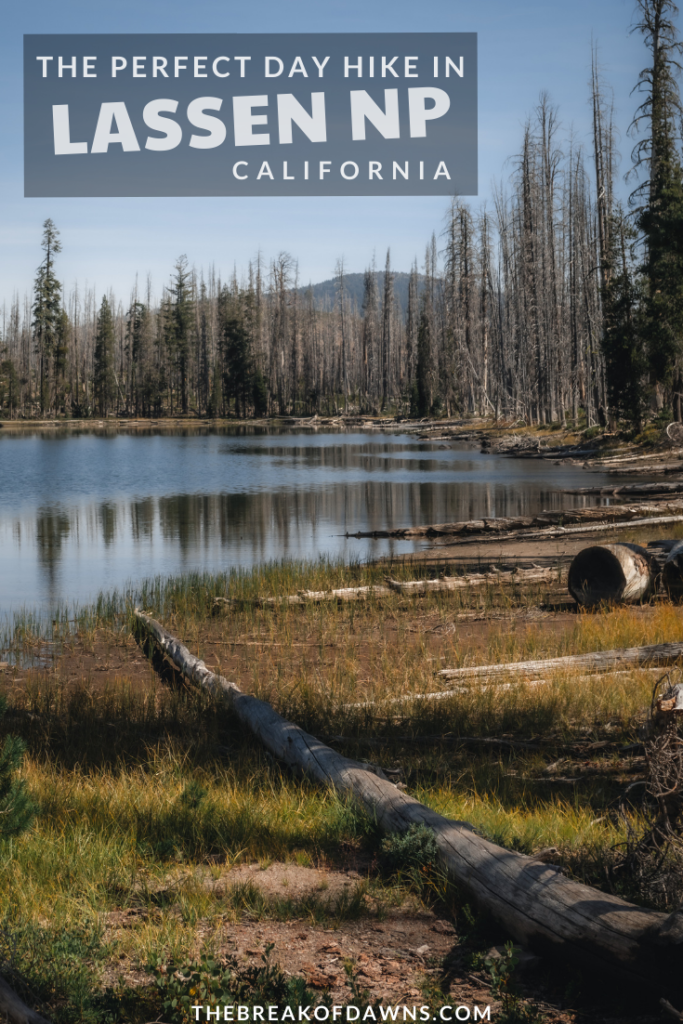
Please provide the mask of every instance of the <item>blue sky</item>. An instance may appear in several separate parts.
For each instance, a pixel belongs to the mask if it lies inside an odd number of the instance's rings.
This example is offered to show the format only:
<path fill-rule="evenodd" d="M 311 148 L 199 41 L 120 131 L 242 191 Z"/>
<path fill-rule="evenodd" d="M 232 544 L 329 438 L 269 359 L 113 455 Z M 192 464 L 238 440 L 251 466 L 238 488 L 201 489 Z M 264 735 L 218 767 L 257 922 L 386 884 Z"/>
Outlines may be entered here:
<path fill-rule="evenodd" d="M 294 0 L 286 5 L 279 0 L 191 0 L 60 0 L 21 0 L 4 6 L 0 57 L 0 303 L 30 288 L 41 253 L 39 246 L 43 219 L 51 216 L 61 231 L 63 247 L 57 270 L 68 289 L 74 283 L 95 285 L 100 293 L 111 286 L 125 302 L 138 274 L 143 281 L 149 271 L 157 295 L 168 278 L 175 258 L 183 252 L 199 268 L 213 264 L 226 277 L 235 265 L 240 273 L 259 248 L 266 260 L 287 249 L 298 261 L 303 284 L 332 276 L 337 259 L 343 256 L 348 271 L 363 271 L 376 251 L 380 263 L 390 246 L 395 269 L 408 270 L 415 255 L 420 261 L 432 231 L 441 231 L 448 200 L 439 197 L 319 198 L 27 199 L 23 198 L 22 41 L 23 33 L 116 32 L 375 32 L 476 31 L 479 37 L 479 196 L 470 200 L 474 208 L 491 196 L 491 181 L 507 178 L 512 171 L 506 160 L 518 151 L 523 124 L 545 89 L 558 107 L 561 124 L 590 152 L 590 111 L 588 100 L 591 37 L 598 43 L 605 78 L 614 89 L 617 121 L 621 134 L 622 172 L 629 167 L 632 142 L 625 134 L 637 100 L 629 94 L 648 58 L 639 34 L 631 34 L 634 0 L 547 0 L 517 3 L 506 0 Z"/>

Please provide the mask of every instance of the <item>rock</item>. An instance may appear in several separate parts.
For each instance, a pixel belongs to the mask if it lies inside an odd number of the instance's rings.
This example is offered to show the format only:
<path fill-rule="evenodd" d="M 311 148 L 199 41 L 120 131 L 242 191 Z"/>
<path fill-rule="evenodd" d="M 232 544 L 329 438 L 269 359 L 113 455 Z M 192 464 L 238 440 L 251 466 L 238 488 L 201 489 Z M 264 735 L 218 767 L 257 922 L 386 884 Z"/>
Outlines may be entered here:
<path fill-rule="evenodd" d="M 441 934 L 455 934 L 455 928 L 451 922 L 443 920 L 437 920 L 432 927 L 432 930 Z"/>

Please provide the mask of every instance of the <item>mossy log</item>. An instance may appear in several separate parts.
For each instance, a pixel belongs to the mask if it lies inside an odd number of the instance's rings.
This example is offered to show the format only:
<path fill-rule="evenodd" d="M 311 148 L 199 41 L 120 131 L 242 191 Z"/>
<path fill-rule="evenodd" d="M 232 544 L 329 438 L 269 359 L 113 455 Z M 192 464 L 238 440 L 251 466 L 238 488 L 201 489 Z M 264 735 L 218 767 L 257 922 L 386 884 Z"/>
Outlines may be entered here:
<path fill-rule="evenodd" d="M 683 912 L 663 913 L 634 905 L 611 894 L 604 893 L 566 877 L 558 867 L 500 847 L 483 838 L 469 823 L 449 820 L 398 789 L 380 771 L 344 757 L 278 714 L 270 705 L 242 692 L 236 685 L 215 674 L 152 618 L 136 609 L 135 615 L 140 627 L 153 636 L 165 654 L 190 681 L 227 700 L 237 718 L 279 759 L 314 780 L 360 802 L 385 833 L 403 833 L 413 825 L 425 825 L 434 831 L 442 866 L 454 882 L 468 891 L 481 907 L 499 921 L 518 941 L 563 959 L 576 959 L 598 974 L 617 973 L 631 985 L 636 981 L 676 999 L 683 993 Z"/>
<path fill-rule="evenodd" d="M 647 597 L 653 591 L 657 567 L 650 552 L 637 544 L 616 544 L 596 545 L 582 549 L 573 559 L 568 573 L 568 590 L 581 606 L 590 607 L 605 602 L 635 603 Z"/>

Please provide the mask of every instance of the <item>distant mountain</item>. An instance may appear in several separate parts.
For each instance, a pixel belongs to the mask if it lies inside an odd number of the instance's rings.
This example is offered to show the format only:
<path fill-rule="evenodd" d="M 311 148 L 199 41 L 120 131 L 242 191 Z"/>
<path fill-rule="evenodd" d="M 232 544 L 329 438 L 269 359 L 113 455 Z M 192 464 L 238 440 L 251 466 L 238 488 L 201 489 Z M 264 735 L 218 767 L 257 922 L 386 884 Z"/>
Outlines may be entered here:
<path fill-rule="evenodd" d="M 337 300 L 337 283 L 335 278 L 300 288 L 299 293 L 303 296 L 311 289 L 317 307 L 331 309 Z M 361 312 L 364 292 L 364 273 L 349 273 L 344 276 L 345 290 L 351 305 L 356 304 L 359 313 Z M 394 272 L 394 292 L 396 303 L 404 316 L 406 312 L 408 303 L 409 272 Z M 377 284 L 380 301 L 383 294 L 384 284 L 384 271 L 377 271 Z M 418 276 L 418 291 L 420 291 L 423 283 L 423 275 Z"/>

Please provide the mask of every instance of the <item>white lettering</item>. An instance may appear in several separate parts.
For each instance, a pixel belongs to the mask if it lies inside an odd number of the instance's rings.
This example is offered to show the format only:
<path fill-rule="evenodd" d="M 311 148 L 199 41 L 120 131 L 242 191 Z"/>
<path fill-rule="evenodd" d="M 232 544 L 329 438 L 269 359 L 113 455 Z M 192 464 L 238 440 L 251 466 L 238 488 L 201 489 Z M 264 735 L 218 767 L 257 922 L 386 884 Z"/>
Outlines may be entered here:
<path fill-rule="evenodd" d="M 148 102 L 143 110 L 143 121 L 152 130 L 163 134 L 163 138 L 148 136 L 145 143 L 145 148 L 154 151 L 166 151 L 176 148 L 182 140 L 182 130 L 179 124 L 170 118 L 162 117 L 161 112 L 175 113 L 178 107 L 178 101 L 171 99 L 159 99 Z"/>
<path fill-rule="evenodd" d="M 245 77 L 245 62 L 251 60 L 251 56 L 235 56 L 234 60 L 240 63 L 240 77 L 243 78 Z"/>
<path fill-rule="evenodd" d="M 226 140 L 226 127 L 222 120 L 204 113 L 205 109 L 219 111 L 222 106 L 222 98 L 212 97 L 200 97 L 190 102 L 187 111 L 188 120 L 194 126 L 208 132 L 208 135 L 192 135 L 189 142 L 190 147 L 200 149 L 210 149 L 218 147 Z"/>
<path fill-rule="evenodd" d="M 123 152 L 134 152 L 140 149 L 131 120 L 124 102 L 106 102 L 101 105 L 92 146 L 91 153 L 107 153 L 110 144 L 121 144 Z M 115 123 L 117 132 L 111 131 Z"/>
<path fill-rule="evenodd" d="M 279 57 L 267 56 L 265 58 L 265 77 L 278 77 L 284 72 L 284 63 Z M 276 61 L 280 68 L 275 71 L 271 71 L 271 63 Z"/>
<path fill-rule="evenodd" d="M 234 164 L 232 173 L 234 177 L 240 180 L 246 180 L 249 176 L 246 174 L 242 175 L 237 172 L 237 168 L 241 166 L 247 167 L 248 163 L 245 161 L 239 161 Z M 239 1006 L 238 1011 L 242 1008 Z M 241 1017 L 237 1019 L 242 1019 Z"/>
<path fill-rule="evenodd" d="M 260 114 L 256 115 L 252 113 L 252 107 L 262 107 L 268 105 L 268 95 L 233 97 L 234 138 L 236 146 L 253 145 L 270 145 L 270 133 L 254 133 L 252 129 L 254 125 L 267 125 L 267 114 Z"/>
<path fill-rule="evenodd" d="M 133 56 L 133 77 L 139 78 L 143 78 L 147 77 L 144 68 L 144 63 L 147 58 L 143 56 Z"/>
<path fill-rule="evenodd" d="M 408 78 L 412 77 L 416 79 L 419 75 L 414 65 L 414 64 L 419 58 L 414 56 L 408 57 L 408 56 L 404 58 L 404 77 Z"/>
<path fill-rule="evenodd" d="M 153 59 L 153 77 L 157 77 L 160 73 L 163 77 L 168 78 L 168 74 L 165 69 L 168 62 L 166 58 L 154 56 Z"/>
<path fill-rule="evenodd" d="M 292 123 L 296 124 L 311 142 L 327 142 L 326 129 L 325 96 L 324 92 L 316 92 L 311 94 L 311 115 L 306 110 L 292 94 L 277 94 L 279 138 L 280 144 L 289 144 L 293 143 Z"/>
<path fill-rule="evenodd" d="M 87 154 L 88 150 L 87 142 L 70 142 L 69 106 L 65 105 L 52 105 L 53 119 L 54 151 L 56 155 Z"/>
<path fill-rule="evenodd" d="M 401 169 L 400 165 L 395 161 L 393 163 L 393 180 L 397 180 L 397 173 L 401 175 L 407 181 L 409 177 L 409 163 L 407 160 L 404 165 L 404 169 Z"/>
<path fill-rule="evenodd" d="M 209 59 L 205 56 L 194 56 L 194 77 L 208 77 L 208 76 L 205 70 L 205 62 Z"/>
<path fill-rule="evenodd" d="M 329 56 L 326 56 L 322 62 L 322 64 L 316 57 L 312 57 L 312 59 L 316 65 L 318 69 L 319 74 L 319 78 L 322 78 L 323 76 L 324 69 L 330 58 Z"/>
<path fill-rule="evenodd" d="M 187 64 L 188 56 L 174 56 L 174 77 L 178 78 L 181 71 L 187 70 Z"/>
<path fill-rule="evenodd" d="M 63 71 L 67 70 L 71 72 L 71 77 L 73 78 L 77 76 L 77 58 L 73 56 L 70 63 L 65 63 L 60 55 L 58 58 L 58 77 L 63 77 Z"/>
<path fill-rule="evenodd" d="M 45 78 L 47 77 L 47 62 L 54 60 L 53 56 L 37 56 L 36 59 L 38 61 L 42 61 L 42 77 Z"/>
<path fill-rule="evenodd" d="M 442 117 L 450 109 L 450 98 L 445 91 L 434 87 L 424 87 L 422 88 L 412 88 L 408 89 L 410 129 L 410 136 L 414 138 L 426 137 L 426 121 Z M 427 109 L 426 104 L 427 100 L 433 101 L 433 106 Z"/>
<path fill-rule="evenodd" d="M 319 177 L 321 181 L 326 173 L 330 172 L 331 161 L 319 161 Z"/>
<path fill-rule="evenodd" d="M 288 75 L 291 79 L 295 73 L 300 73 L 304 75 L 304 77 L 308 77 L 308 74 L 306 70 L 301 57 L 297 56 L 294 61 L 291 69 Z"/>
<path fill-rule="evenodd" d="M 448 57 L 446 57 L 446 76 L 448 79 L 451 67 L 461 79 L 464 74 L 464 65 L 463 63 L 464 59 L 462 55 L 459 60 L 459 65 L 457 65 Z"/>
<path fill-rule="evenodd" d="M 118 71 L 125 69 L 127 66 L 127 59 L 123 57 L 117 56 L 112 56 L 111 69 L 112 67 L 111 77 L 116 78 Z"/>
<path fill-rule="evenodd" d="M 274 177 L 268 163 L 264 161 L 260 169 L 256 180 L 260 180 L 263 176 L 267 176 L 272 180 L 274 180 Z M 254 1009 L 257 1010 L 256 1006 Z"/>
<path fill-rule="evenodd" d="M 97 60 L 97 56 L 85 56 L 82 58 L 83 64 L 83 78 L 96 78 L 97 76 L 93 63 Z"/>
<path fill-rule="evenodd" d="M 295 176 L 288 175 L 288 162 L 283 160 L 283 180 L 295 180 Z"/>
<path fill-rule="evenodd" d="M 381 173 L 382 164 L 377 161 L 369 161 L 369 180 L 373 180 L 373 178 L 377 178 L 383 181 Z"/>
<path fill-rule="evenodd" d="M 386 73 L 389 72 L 395 77 L 399 77 L 398 73 L 397 73 L 393 67 L 394 62 L 399 58 L 396 56 L 387 62 L 387 58 L 382 57 L 382 69 L 381 71 L 382 77 L 386 77 Z"/>
<path fill-rule="evenodd" d="M 380 108 L 365 90 L 354 90 L 350 91 L 351 103 L 352 137 L 354 141 L 365 140 L 365 118 L 369 120 L 384 138 L 400 138 L 398 96 L 398 89 L 385 89 L 385 112 Z"/>
<path fill-rule="evenodd" d="M 231 72 L 227 71 L 222 73 L 218 71 L 217 65 L 218 65 L 220 61 L 224 61 L 229 62 L 230 58 L 226 56 L 221 56 L 216 58 L 213 62 L 212 67 L 213 74 L 217 77 L 221 78 L 225 78 L 229 76 Z"/>
<path fill-rule="evenodd" d="M 444 161 L 440 161 L 436 172 L 434 176 L 434 180 L 441 176 L 445 176 L 449 180 L 451 180 L 451 177 L 447 169 Z"/>
<path fill-rule="evenodd" d="M 342 177 L 346 180 L 354 180 L 358 176 L 359 172 L 359 167 L 355 162 L 351 161 L 346 161 L 341 167 L 341 173 Z M 352 168 L 352 173 L 348 174 L 344 170 L 349 167 Z"/>
<path fill-rule="evenodd" d="M 344 56 L 344 77 L 349 77 L 349 72 L 353 70 L 357 71 L 357 77 L 362 78 L 362 56 L 359 56 L 357 64 L 351 64 L 348 57 Z"/>

